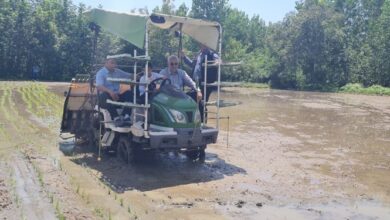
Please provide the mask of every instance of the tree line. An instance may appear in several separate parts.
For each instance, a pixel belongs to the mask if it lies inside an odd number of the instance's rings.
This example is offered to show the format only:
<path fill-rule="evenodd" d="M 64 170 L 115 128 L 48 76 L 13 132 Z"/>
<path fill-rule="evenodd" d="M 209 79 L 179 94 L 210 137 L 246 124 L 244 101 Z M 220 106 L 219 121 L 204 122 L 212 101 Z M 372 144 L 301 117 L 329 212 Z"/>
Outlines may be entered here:
<path fill-rule="evenodd" d="M 176 6 L 173 1 L 163 0 L 161 6 L 151 9 L 155 12 L 205 19 L 220 22 L 223 28 L 223 52 L 222 56 L 225 61 L 243 61 L 243 65 L 233 68 L 223 68 L 222 77 L 224 81 L 239 81 L 269 83 L 274 88 L 309 90 L 332 90 L 350 83 L 358 83 L 368 86 L 373 85 L 390 86 L 390 11 L 390 0 L 305 0 L 297 1 L 295 11 L 286 15 L 282 21 L 268 24 L 258 15 L 250 17 L 244 12 L 231 7 L 228 0 L 193 0 L 190 6 L 184 4 Z M 93 54 L 94 33 L 89 29 L 89 23 L 82 14 L 89 8 L 84 4 L 76 5 L 69 0 L 0 0 L 0 75 L 0 79 L 30 79 L 33 65 L 40 66 L 40 80 L 68 80 L 78 73 L 88 73 L 93 70 L 94 63 L 101 63 L 105 55 L 115 53 L 132 53 L 134 46 L 103 31 L 98 38 L 96 54 L 96 60 Z M 150 50 L 154 66 L 164 67 L 166 55 L 177 53 L 178 41 L 169 31 L 152 28 L 150 32 Z M 186 54 L 194 55 L 198 49 L 197 44 L 187 37 L 182 40 Z M 141 9 L 140 13 L 149 13 L 147 9 Z"/>

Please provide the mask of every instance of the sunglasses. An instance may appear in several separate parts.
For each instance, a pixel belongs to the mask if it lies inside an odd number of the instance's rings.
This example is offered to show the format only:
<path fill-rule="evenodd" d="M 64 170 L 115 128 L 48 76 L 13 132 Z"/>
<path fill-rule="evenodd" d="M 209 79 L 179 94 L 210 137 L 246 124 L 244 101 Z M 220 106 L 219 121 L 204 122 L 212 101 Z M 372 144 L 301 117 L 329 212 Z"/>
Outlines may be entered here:
<path fill-rule="evenodd" d="M 179 64 L 177 63 L 170 63 L 171 66 L 177 66 Z"/>

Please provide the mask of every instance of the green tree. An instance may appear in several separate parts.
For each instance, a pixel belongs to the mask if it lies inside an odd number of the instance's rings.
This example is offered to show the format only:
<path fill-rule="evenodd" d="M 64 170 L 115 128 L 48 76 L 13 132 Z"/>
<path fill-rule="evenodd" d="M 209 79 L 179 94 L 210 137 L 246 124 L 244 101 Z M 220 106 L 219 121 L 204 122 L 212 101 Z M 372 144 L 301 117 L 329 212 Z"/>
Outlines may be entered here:
<path fill-rule="evenodd" d="M 390 29 L 389 25 L 390 21 L 390 1 L 386 0 L 382 8 L 382 12 L 376 21 L 372 28 L 370 39 L 372 39 L 372 50 L 375 51 L 375 57 L 372 58 L 373 73 L 369 79 L 369 83 L 370 85 L 374 84 L 378 84 L 384 86 L 390 86 Z"/>
<path fill-rule="evenodd" d="M 205 19 L 218 22 L 223 23 L 224 20 L 226 16 L 226 10 L 228 7 L 228 0 L 193 0 L 192 2 L 191 15 L 192 17 L 201 19 Z"/>

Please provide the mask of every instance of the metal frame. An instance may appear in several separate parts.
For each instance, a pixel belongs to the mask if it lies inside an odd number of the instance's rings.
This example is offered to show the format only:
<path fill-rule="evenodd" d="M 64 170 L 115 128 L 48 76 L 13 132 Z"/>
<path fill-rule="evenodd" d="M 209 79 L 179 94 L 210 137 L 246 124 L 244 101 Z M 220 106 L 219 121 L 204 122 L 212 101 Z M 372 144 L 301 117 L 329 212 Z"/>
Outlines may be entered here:
<path fill-rule="evenodd" d="M 136 91 L 134 91 L 133 104 L 121 104 L 117 102 L 110 102 L 111 104 L 118 105 L 124 107 L 132 107 L 133 125 L 136 121 L 137 115 L 144 117 L 144 137 L 148 138 L 148 110 L 150 106 L 148 102 L 149 92 L 148 87 L 149 83 L 148 72 L 148 64 L 150 59 L 149 54 L 149 26 L 150 22 L 149 19 L 146 23 L 145 34 L 145 55 L 141 56 L 137 56 L 137 50 L 134 50 L 134 55 L 128 54 L 122 54 L 110 56 L 106 58 L 127 58 L 134 61 L 134 75 L 133 80 L 125 79 L 108 79 L 112 81 L 126 83 L 136 85 L 145 85 L 145 100 L 144 105 L 140 105 L 136 103 Z M 220 24 L 218 27 L 219 31 L 218 48 L 218 52 L 220 56 L 220 60 L 218 63 L 218 72 L 217 91 L 216 112 L 207 112 L 216 114 L 215 120 L 216 118 L 216 129 L 220 130 L 219 129 L 220 125 L 220 92 L 221 80 L 222 40 L 222 28 Z M 204 104 L 203 109 L 203 117 L 204 121 L 203 125 L 206 125 L 206 109 L 207 103 L 206 99 L 207 85 L 207 75 L 208 61 L 206 56 L 205 60 L 204 71 L 203 100 Z M 137 62 L 139 61 L 145 61 L 145 71 L 146 83 L 136 82 Z M 137 114 L 137 108 L 143 108 L 144 114 Z"/>
<path fill-rule="evenodd" d="M 203 93 L 204 97 L 203 98 L 203 120 L 204 124 L 207 124 L 206 114 L 207 98 L 206 100 L 207 94 L 206 96 L 207 88 L 207 74 L 208 76 L 207 72 L 208 62 L 208 58 L 206 55 L 205 60 L 204 70 L 204 74 Z"/>
<path fill-rule="evenodd" d="M 149 105 L 148 100 L 148 95 L 149 91 L 148 89 L 149 85 L 148 70 L 149 72 L 148 66 L 149 62 L 147 59 L 145 66 L 145 76 L 146 80 L 145 93 L 145 105 L 147 106 Z M 146 25 L 145 32 L 146 30 L 145 37 L 145 56 L 149 57 L 149 27 L 149 19 L 146 23 Z M 148 123 L 148 110 L 146 107 L 144 110 L 145 119 L 144 124 L 144 135 L 147 139 L 148 135 L 147 129 Z"/>
<path fill-rule="evenodd" d="M 148 129 L 148 110 L 150 107 L 148 100 L 149 92 L 148 87 L 149 83 L 148 72 L 148 64 L 150 59 L 149 56 L 149 30 L 148 25 L 149 27 L 149 20 L 146 24 L 145 43 L 145 55 L 137 56 L 137 50 L 134 50 L 134 55 L 128 54 L 122 54 L 109 56 L 106 58 L 127 58 L 134 61 L 133 72 L 133 80 L 125 79 L 117 79 L 109 78 L 108 81 L 127 83 L 131 85 L 145 85 L 145 100 L 144 105 L 140 105 L 136 103 L 137 99 L 136 93 L 136 89 L 134 86 L 133 97 L 133 104 L 127 103 L 122 103 L 108 100 L 108 103 L 119 106 L 130 108 L 132 108 L 132 117 L 133 125 L 136 121 L 138 116 L 144 117 L 144 137 L 148 138 L 149 136 L 147 131 Z M 137 82 L 137 65 L 138 61 L 146 61 L 145 66 L 145 73 L 146 83 Z M 137 113 L 137 108 L 142 108 L 144 112 L 141 114 Z"/>
<path fill-rule="evenodd" d="M 210 112 L 206 111 L 207 102 L 206 98 L 207 86 L 210 86 L 207 82 L 207 69 L 209 65 L 209 62 L 207 56 L 205 57 L 204 72 L 203 95 L 204 93 L 203 102 L 204 103 L 203 110 L 203 115 L 204 123 L 206 120 L 206 112 L 208 113 L 212 113 L 216 114 L 216 118 L 209 118 L 212 119 L 216 119 L 216 127 L 219 131 L 220 123 L 220 96 L 221 76 L 222 49 L 222 28 L 219 24 L 219 44 L 218 49 L 219 49 L 218 53 L 220 57 L 220 61 L 219 61 L 217 66 L 218 68 L 217 91 L 217 98 L 216 105 L 217 109 L 216 112 Z"/>
<path fill-rule="evenodd" d="M 217 128 L 219 131 L 220 123 L 220 112 L 219 114 L 220 108 L 220 94 L 221 70 L 222 51 L 222 27 L 223 26 L 219 25 L 219 48 L 220 62 L 218 62 L 218 77 L 217 94 Z"/>

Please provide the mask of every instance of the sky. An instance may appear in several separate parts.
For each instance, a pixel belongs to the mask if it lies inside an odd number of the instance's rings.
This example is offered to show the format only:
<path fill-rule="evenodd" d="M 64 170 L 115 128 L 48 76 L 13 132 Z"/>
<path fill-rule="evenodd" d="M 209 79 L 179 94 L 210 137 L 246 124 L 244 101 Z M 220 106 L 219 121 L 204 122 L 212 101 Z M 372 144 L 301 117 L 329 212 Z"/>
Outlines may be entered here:
<path fill-rule="evenodd" d="M 284 17 L 286 13 L 290 12 L 295 10 L 295 4 L 296 0 L 232 0 L 228 0 L 231 6 L 247 13 L 251 17 L 257 14 L 264 20 L 268 23 L 269 22 L 276 22 L 281 21 Z M 156 7 L 162 5 L 162 0 L 73 0 L 74 4 L 83 3 L 88 6 L 97 7 L 100 3 L 104 9 L 121 12 L 130 12 L 131 9 L 138 8 L 143 8 L 146 6 L 150 11 Z M 191 0 L 174 0 L 174 5 L 178 6 L 185 2 L 187 7 L 191 8 L 192 2 Z"/>

